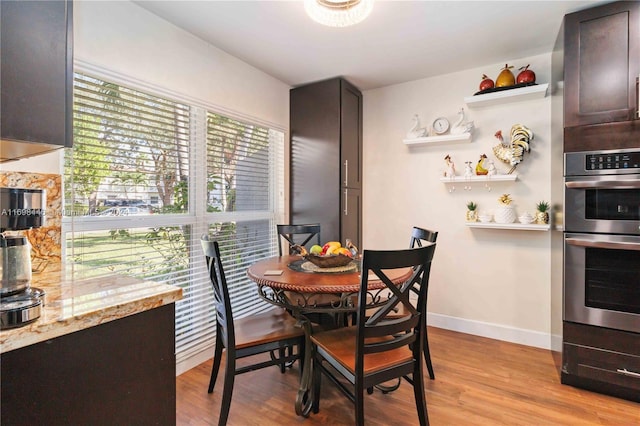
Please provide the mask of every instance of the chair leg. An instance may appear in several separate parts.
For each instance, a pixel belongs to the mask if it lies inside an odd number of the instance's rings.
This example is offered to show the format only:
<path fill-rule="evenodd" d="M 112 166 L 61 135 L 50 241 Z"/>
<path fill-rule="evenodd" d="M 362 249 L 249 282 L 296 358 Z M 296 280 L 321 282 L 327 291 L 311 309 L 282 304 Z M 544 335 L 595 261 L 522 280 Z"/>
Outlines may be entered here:
<path fill-rule="evenodd" d="M 214 352 L 214 357 L 213 364 L 209 386 L 208 393 L 212 393 L 214 388 L 217 377 L 221 363 L 223 348 L 222 340 L 219 334 L 217 334 Z M 222 333 L 218 328 L 217 333 Z"/>
<path fill-rule="evenodd" d="M 427 367 L 430 379 L 433 380 L 435 379 L 435 376 L 433 367 L 430 355 L 428 339 L 428 336 L 425 330 L 424 347 L 424 357 Z"/>
<path fill-rule="evenodd" d="M 417 412 L 419 420 L 420 426 L 428 426 L 429 424 L 424 384 L 422 373 L 421 361 L 418 357 L 415 363 L 413 375 L 413 380 L 414 396 L 416 403 Z"/>
<path fill-rule="evenodd" d="M 225 369 L 223 393 L 221 403 L 220 415 L 219 417 L 218 426 L 225 426 L 228 418 L 232 396 L 235 377 L 235 370 L 236 366 L 235 351 L 231 350 L 227 350 L 227 356 Z"/>
<path fill-rule="evenodd" d="M 362 382 L 356 378 L 356 381 L 354 389 L 354 394 L 355 422 L 356 426 L 364 426 L 364 388 Z"/>
<path fill-rule="evenodd" d="M 278 349 L 278 355 L 280 359 L 284 359 L 286 355 L 286 348 L 283 347 Z M 281 373 L 283 373 L 284 374 L 286 370 L 286 364 L 287 363 L 283 362 L 280 364 L 279 365 Z M 289 349 L 290 351 L 290 346 Z"/>

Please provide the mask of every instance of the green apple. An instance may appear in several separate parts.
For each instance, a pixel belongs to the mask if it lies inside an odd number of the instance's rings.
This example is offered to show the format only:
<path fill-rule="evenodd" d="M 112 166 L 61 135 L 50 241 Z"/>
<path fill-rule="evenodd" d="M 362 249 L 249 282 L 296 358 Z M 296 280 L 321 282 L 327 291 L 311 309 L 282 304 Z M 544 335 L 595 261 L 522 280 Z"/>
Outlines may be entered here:
<path fill-rule="evenodd" d="M 313 245 L 310 249 L 310 253 L 316 255 L 320 255 L 322 251 L 322 247 L 319 245 Z"/>

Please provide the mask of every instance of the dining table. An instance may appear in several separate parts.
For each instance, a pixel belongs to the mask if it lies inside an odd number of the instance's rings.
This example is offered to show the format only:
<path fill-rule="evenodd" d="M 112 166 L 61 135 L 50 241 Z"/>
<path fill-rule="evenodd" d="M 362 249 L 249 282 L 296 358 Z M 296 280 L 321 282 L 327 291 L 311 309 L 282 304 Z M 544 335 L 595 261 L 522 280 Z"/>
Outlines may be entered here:
<path fill-rule="evenodd" d="M 267 302 L 289 310 L 304 330 L 306 338 L 306 348 L 302 366 L 300 384 L 295 403 L 296 414 L 307 417 L 312 409 L 312 359 L 310 337 L 315 327 L 308 315 L 315 313 L 329 315 L 339 318 L 332 326 L 344 325 L 348 314 L 353 313 L 357 310 L 357 296 L 361 288 L 360 259 L 356 258 L 347 265 L 333 268 L 320 268 L 298 255 L 286 255 L 266 258 L 251 265 L 247 271 L 247 276 L 257 284 L 259 295 Z M 388 300 L 389 292 L 384 283 L 372 274 L 367 282 L 367 307 L 376 307 Z M 409 279 L 413 272 L 412 268 L 402 268 L 385 272 L 394 285 L 400 285 Z"/>

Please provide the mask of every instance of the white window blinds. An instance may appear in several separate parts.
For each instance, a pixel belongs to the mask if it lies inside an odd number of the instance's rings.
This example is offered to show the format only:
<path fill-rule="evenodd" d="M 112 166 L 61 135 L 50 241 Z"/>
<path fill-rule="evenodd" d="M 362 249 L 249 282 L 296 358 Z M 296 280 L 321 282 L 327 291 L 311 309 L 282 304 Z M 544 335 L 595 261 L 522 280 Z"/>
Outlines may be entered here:
<path fill-rule="evenodd" d="M 184 298 L 176 304 L 176 353 L 179 362 L 210 348 L 213 341 L 215 325 L 211 288 L 199 240 L 202 233 L 208 233 L 219 240 L 233 301 L 234 315 L 243 316 L 265 309 L 266 304 L 259 299 L 255 285 L 246 278 L 246 268 L 255 260 L 278 253 L 274 225 L 282 220 L 284 208 L 284 133 L 268 127 L 210 112 L 204 108 L 158 96 L 98 78 L 76 73 L 74 91 L 74 149 L 67 152 L 65 160 L 65 218 L 63 222 L 65 261 L 79 273 L 88 276 L 113 273 L 129 275 L 182 287 Z"/>

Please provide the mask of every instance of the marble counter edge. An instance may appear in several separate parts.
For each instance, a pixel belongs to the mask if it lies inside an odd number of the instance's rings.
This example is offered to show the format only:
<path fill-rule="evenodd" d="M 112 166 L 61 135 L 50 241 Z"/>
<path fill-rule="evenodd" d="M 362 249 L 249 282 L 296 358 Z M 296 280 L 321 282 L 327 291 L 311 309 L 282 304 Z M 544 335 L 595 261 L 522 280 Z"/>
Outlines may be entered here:
<path fill-rule="evenodd" d="M 155 293 L 138 299 L 110 305 L 106 305 L 99 309 L 88 311 L 53 321 L 40 322 L 37 320 L 33 323 L 22 327 L 0 331 L 0 353 L 3 353 L 86 329 L 176 302 L 182 298 L 182 288 L 164 284 L 155 284 L 159 287 Z M 42 309 L 46 313 L 46 306 Z"/>

